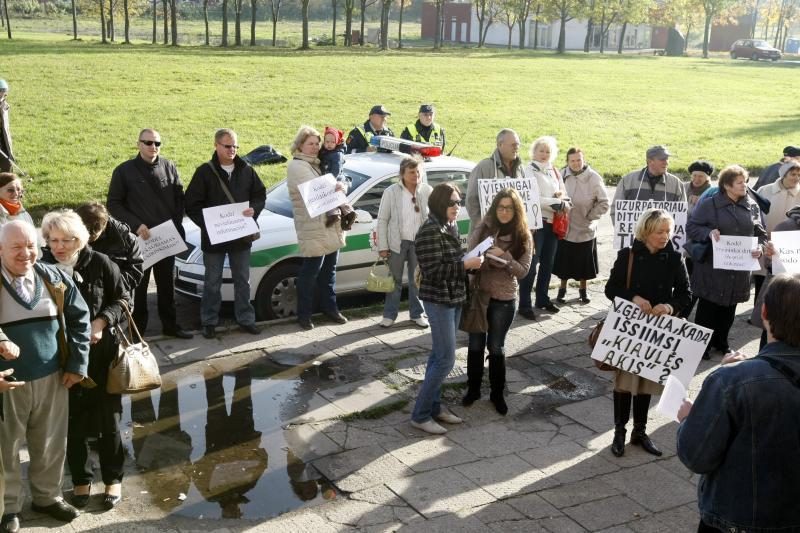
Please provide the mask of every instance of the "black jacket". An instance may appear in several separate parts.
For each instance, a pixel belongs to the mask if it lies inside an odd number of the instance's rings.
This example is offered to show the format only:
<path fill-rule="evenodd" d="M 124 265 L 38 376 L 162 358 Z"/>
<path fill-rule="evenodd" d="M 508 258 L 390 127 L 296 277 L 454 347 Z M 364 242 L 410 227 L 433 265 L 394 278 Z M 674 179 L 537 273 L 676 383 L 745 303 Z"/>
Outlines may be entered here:
<path fill-rule="evenodd" d="M 370 142 L 371 137 L 376 135 L 395 136 L 391 129 L 387 127 L 386 129 L 375 131 L 368 119 L 363 125 L 364 126 L 353 128 L 350 132 L 346 140 L 347 149 L 347 153 L 356 153 L 367 152 Z M 363 130 L 364 134 L 360 131 Z"/>
<path fill-rule="evenodd" d="M 120 271 L 125 289 L 132 293 L 139 284 L 143 276 L 143 259 L 137 238 L 126 224 L 110 217 L 105 230 L 91 245 L 93 250 L 107 256 L 116 264 Z"/>
<path fill-rule="evenodd" d="M 250 207 L 255 211 L 253 219 L 257 219 L 266 202 L 266 190 L 255 170 L 237 155 L 234 161 L 235 168 L 231 176 L 220 166 L 216 153 L 214 153 L 210 162 L 214 165 L 216 175 L 206 162 L 197 168 L 187 189 L 185 196 L 187 216 L 200 228 L 202 241 L 201 248 L 204 252 L 220 253 L 245 249 L 250 249 L 252 241 L 248 238 L 243 238 L 214 245 L 210 244 L 203 217 L 203 209 L 231 203 L 225 193 L 217 176 L 224 180 L 233 197 L 236 202 L 248 202 Z"/>

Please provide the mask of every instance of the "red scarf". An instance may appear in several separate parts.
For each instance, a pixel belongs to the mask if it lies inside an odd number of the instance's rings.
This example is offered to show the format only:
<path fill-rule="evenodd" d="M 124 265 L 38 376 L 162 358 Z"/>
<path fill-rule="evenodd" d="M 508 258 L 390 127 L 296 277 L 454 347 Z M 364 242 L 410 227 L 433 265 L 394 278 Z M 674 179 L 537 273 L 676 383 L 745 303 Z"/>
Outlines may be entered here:
<path fill-rule="evenodd" d="M 14 216 L 18 214 L 22 210 L 22 206 L 21 202 L 13 203 L 4 199 L 0 198 L 0 204 L 8 211 L 9 215 Z"/>

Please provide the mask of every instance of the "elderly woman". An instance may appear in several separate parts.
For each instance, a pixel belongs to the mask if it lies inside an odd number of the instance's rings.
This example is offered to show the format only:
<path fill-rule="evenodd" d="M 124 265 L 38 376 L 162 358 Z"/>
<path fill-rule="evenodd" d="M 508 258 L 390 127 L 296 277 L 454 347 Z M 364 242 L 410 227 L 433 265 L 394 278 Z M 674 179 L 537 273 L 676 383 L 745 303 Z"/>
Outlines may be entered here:
<path fill-rule="evenodd" d="M 718 174 L 719 190 L 708 199 L 702 201 L 694 210 L 687 224 L 687 237 L 696 243 L 707 243 L 710 253 L 701 261 L 695 261 L 691 278 L 693 292 L 699 297 L 695 320 L 697 324 L 713 330 L 713 334 L 703 358 L 710 358 L 710 348 L 715 348 L 725 355 L 730 351 L 728 337 L 735 315 L 737 303 L 749 301 L 750 295 L 751 272 L 747 271 L 719 269 L 713 267 L 713 252 L 710 240 L 719 241 L 720 235 L 757 237 L 762 245 L 766 240 L 766 232 L 762 224 L 761 210 L 755 200 L 748 193 L 747 186 L 748 172 L 738 165 L 729 165 Z M 764 250 L 760 247 L 752 251 L 752 257 L 760 258 Z"/>
<path fill-rule="evenodd" d="M 483 263 L 483 257 L 464 258 L 456 221 L 462 201 L 457 188 L 452 183 L 441 183 L 434 188 L 428 200 L 429 216 L 416 235 L 415 246 L 421 275 L 419 293 L 430 322 L 432 343 L 432 350 L 427 363 L 425 377 L 419 391 L 412 415 L 411 426 L 431 434 L 443 434 L 447 431 L 435 421 L 451 424 L 461 423 L 462 419 L 444 410 L 441 405 L 441 387 L 446 377 L 452 369 L 455 361 L 456 333 L 460 318 L 462 306 L 466 299 L 466 271 L 480 268 Z"/>
<path fill-rule="evenodd" d="M 98 385 L 94 388 L 72 387 L 69 391 L 69 418 L 67 448 L 67 459 L 74 485 L 73 504 L 78 508 L 88 505 L 93 477 L 92 462 L 89 458 L 89 437 L 98 436 L 98 449 L 102 479 L 105 485 L 104 508 L 111 510 L 121 501 L 124 455 L 119 426 L 122 408 L 120 395 L 106 393 L 108 367 L 118 353 L 118 342 L 110 329 L 118 325 L 123 315 L 122 302 L 130 305 L 130 298 L 126 291 L 118 268 L 108 257 L 88 247 L 89 234 L 81 219 L 73 210 L 47 213 L 42 222 L 42 233 L 48 246 L 43 255 L 43 260 L 52 263 L 74 280 L 90 311 L 91 329 L 88 376 Z"/>
<path fill-rule="evenodd" d="M 422 182 L 422 161 L 408 156 L 400 162 L 400 181 L 386 189 L 382 197 L 378 214 L 377 237 L 380 258 L 388 259 L 389 267 L 395 282 L 395 289 L 386 295 L 383 316 L 380 326 L 391 327 L 397 318 L 402 288 L 402 276 L 404 268 L 407 264 L 409 310 L 411 319 L 418 327 L 425 328 L 429 327 L 414 279 L 417 263 L 414 239 L 419 228 L 428 216 L 427 202 L 432 189 L 428 184 Z"/>
<path fill-rule="evenodd" d="M 485 260 L 480 271 L 480 290 L 489 294 L 490 298 L 487 309 L 488 332 L 469 333 L 468 358 L 468 390 L 462 401 L 462 405 L 469 406 L 479 398 L 484 366 L 484 356 L 488 346 L 489 374 L 491 390 L 490 399 L 501 416 L 507 414 L 508 408 L 504 398 L 505 376 L 505 339 L 514 318 L 518 280 L 526 275 L 530 266 L 533 244 L 527 222 L 527 214 L 519 194 L 514 189 L 508 188 L 497 192 L 485 217 L 470 233 L 468 247 L 473 248 L 488 237 L 494 237 L 494 245 L 485 252 Z"/>
<path fill-rule="evenodd" d="M 0 175 L 0 226 L 12 220 L 23 220 L 34 225 L 30 214 L 26 211 L 21 202 L 24 193 L 24 189 L 21 181 L 15 174 L 8 172 L 2 172 Z"/>
<path fill-rule="evenodd" d="M 705 193 L 712 187 L 711 177 L 714 171 L 714 167 L 711 162 L 703 160 L 696 160 L 689 165 L 688 170 L 690 174 L 690 180 L 684 184 L 688 205 L 687 219 L 690 217 L 697 204 L 706 197 Z M 693 247 L 691 240 L 687 240 L 684 244 L 684 257 L 689 275 L 691 276 L 693 269 L 693 261 L 691 257 L 691 251 Z M 692 311 L 697 300 L 696 295 L 693 295 L 691 304 L 683 309 L 679 315 L 683 318 L 688 318 Z"/>
<path fill-rule="evenodd" d="M 559 243 L 552 272 L 562 281 L 555 301 L 564 304 L 568 279 L 575 279 L 579 281 L 579 302 L 590 303 L 587 293 L 587 280 L 596 278 L 599 271 L 599 265 L 596 240 L 598 221 L 610 208 L 609 199 L 601 176 L 585 162 L 584 154 L 580 148 L 572 147 L 567 152 L 567 166 L 564 170 L 564 182 L 567 196 L 572 200 L 569 230 L 564 240 Z"/>
<path fill-rule="evenodd" d="M 321 143 L 321 135 L 317 130 L 309 126 L 300 126 L 291 147 L 292 159 L 287 165 L 287 185 L 293 208 L 293 216 L 302 262 L 296 281 L 297 295 L 297 310 L 298 324 L 305 330 L 313 329 L 314 325 L 311 321 L 315 292 L 318 293 L 320 307 L 324 315 L 335 323 L 343 324 L 348 321 L 339 311 L 335 294 L 336 268 L 339 251 L 345 244 L 345 233 L 340 224 L 327 225 L 325 212 L 312 218 L 309 214 L 298 188 L 301 184 L 319 177 L 321 173 L 318 156 Z M 336 189 L 346 193 L 344 182 L 336 182 Z"/>
<path fill-rule="evenodd" d="M 657 316 L 666 314 L 677 316 L 683 307 L 689 305 L 691 298 L 688 275 L 681 253 L 674 249 L 670 239 L 674 226 L 674 221 L 668 212 L 658 209 L 648 209 L 640 217 L 635 226 L 635 239 L 632 245 L 619 251 L 605 288 L 605 295 L 613 301 L 615 297 L 623 298 L 637 305 L 644 313 Z M 612 453 L 619 458 L 624 454 L 626 430 L 626 425 L 630 418 L 631 402 L 633 406 L 633 427 L 630 443 L 641 446 L 646 452 L 658 456 L 663 455 L 646 433 L 647 418 L 652 394 L 661 394 L 663 387 L 657 383 L 628 372 L 616 370 L 613 395 L 615 432 L 611 448 Z"/>
<path fill-rule="evenodd" d="M 558 245 L 558 239 L 553 231 L 553 217 L 556 211 L 569 210 L 571 206 L 564 183 L 558 171 L 553 165 L 558 153 L 555 137 L 544 136 L 537 139 L 531 144 L 530 155 L 532 160 L 529 166 L 525 168 L 526 175 L 536 178 L 539 190 L 543 227 L 534 232 L 535 253 L 528 275 L 520 281 L 520 296 L 519 315 L 534 321 L 536 316 L 531 304 L 531 289 L 536 281 L 535 296 L 535 307 L 556 313 L 560 310 L 550 299 L 548 292 L 555 257 Z"/>

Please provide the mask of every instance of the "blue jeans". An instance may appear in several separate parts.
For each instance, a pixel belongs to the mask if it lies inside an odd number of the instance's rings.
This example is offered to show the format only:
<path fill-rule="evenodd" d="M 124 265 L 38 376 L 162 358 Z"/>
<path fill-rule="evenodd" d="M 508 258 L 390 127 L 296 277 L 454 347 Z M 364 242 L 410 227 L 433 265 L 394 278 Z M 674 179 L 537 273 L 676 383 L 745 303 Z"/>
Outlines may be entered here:
<path fill-rule="evenodd" d="M 461 305 L 449 306 L 426 301 L 423 304 L 429 320 L 432 340 L 432 350 L 426 366 L 425 378 L 420 388 L 412 415 L 412 420 L 419 423 L 423 423 L 440 414 L 441 410 L 441 387 L 445 379 L 452 369 L 455 361 L 456 337 L 456 331 L 460 318 L 462 309 Z"/>
<path fill-rule="evenodd" d="M 339 251 L 337 250 L 324 256 L 304 257 L 298 274 L 296 284 L 298 300 L 297 305 L 297 315 L 299 319 L 309 320 L 313 312 L 315 293 L 318 293 L 320 310 L 327 313 L 338 313 L 335 290 L 336 264 L 338 259 Z"/>
<path fill-rule="evenodd" d="M 203 326 L 218 326 L 221 301 L 221 290 L 223 278 L 224 259 L 227 254 L 234 287 L 234 309 L 236 322 L 241 325 L 253 325 L 255 321 L 255 312 L 250 300 L 249 262 L 251 252 L 249 248 L 225 253 L 219 253 L 203 252 L 203 258 L 205 273 L 203 291 L 201 299 L 201 322 Z"/>
<path fill-rule="evenodd" d="M 484 333 L 470 333 L 469 337 L 468 352 L 484 352 L 488 346 L 489 355 L 505 356 L 504 345 L 506 337 L 514 318 L 516 310 L 516 300 L 500 300 L 490 299 L 487 310 L 488 331 Z"/>
<path fill-rule="evenodd" d="M 417 262 L 414 241 L 402 240 L 400 253 L 391 252 L 388 261 L 388 265 L 395 282 L 395 290 L 386 294 L 383 317 L 396 320 L 401 299 L 402 285 L 403 266 L 407 261 L 408 296 L 410 316 L 412 320 L 421 317 L 424 311 L 422 304 L 418 297 L 418 291 L 414 278 Z"/>
<path fill-rule="evenodd" d="M 531 309 L 531 292 L 535 279 L 536 283 L 535 305 L 542 307 L 551 303 L 548 293 L 549 284 L 551 279 L 553 266 L 558 244 L 558 240 L 553 232 L 551 223 L 543 221 L 543 228 L 536 230 L 534 236 L 535 251 L 528 274 L 519 282 L 520 303 L 519 310 Z M 536 277 L 537 263 L 539 268 L 538 279 Z"/>

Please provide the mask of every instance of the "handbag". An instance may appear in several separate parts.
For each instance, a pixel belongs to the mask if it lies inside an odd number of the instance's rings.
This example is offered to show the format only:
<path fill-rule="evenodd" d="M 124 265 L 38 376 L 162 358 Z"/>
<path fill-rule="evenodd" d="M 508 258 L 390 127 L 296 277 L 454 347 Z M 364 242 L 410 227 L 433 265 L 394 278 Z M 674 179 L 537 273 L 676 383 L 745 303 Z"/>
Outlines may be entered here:
<path fill-rule="evenodd" d="M 480 289 L 480 270 L 473 277 L 469 287 L 468 298 L 462 309 L 461 318 L 459 326 L 459 330 L 469 333 L 484 333 L 488 331 L 488 326 L 487 311 L 490 298 L 490 294 Z"/>
<path fill-rule="evenodd" d="M 367 290 L 371 292 L 388 293 L 395 291 L 395 281 L 393 276 L 386 263 L 386 259 L 379 258 L 373 265 L 368 274 L 366 286 Z M 386 270 L 386 274 L 379 274 L 375 269 L 382 264 Z"/>
<path fill-rule="evenodd" d="M 121 306 L 128 320 L 129 337 L 126 337 L 122 328 L 117 328 L 117 335 L 120 342 L 117 356 L 110 365 L 108 371 L 106 390 L 109 394 L 131 394 L 155 389 L 161 386 L 161 377 L 157 360 L 150 350 L 149 346 L 142 338 L 131 315 L 130 310 L 125 302 L 121 301 Z"/>
<path fill-rule="evenodd" d="M 605 318 L 599 321 L 591 331 L 588 338 L 588 343 L 591 348 L 594 348 L 601 333 L 605 322 Z M 634 253 L 631 247 L 628 260 L 626 282 L 626 289 L 630 289 Z M 617 368 L 596 359 L 592 359 L 595 367 L 602 371 L 616 371 Z"/>
<path fill-rule="evenodd" d="M 569 228 L 569 216 L 566 210 L 562 209 L 562 210 L 555 212 L 553 216 L 552 229 L 553 232 L 559 240 L 563 240 L 566 236 L 568 232 Z"/>

